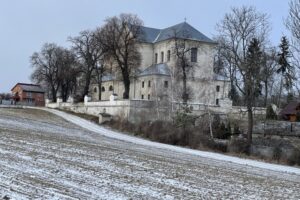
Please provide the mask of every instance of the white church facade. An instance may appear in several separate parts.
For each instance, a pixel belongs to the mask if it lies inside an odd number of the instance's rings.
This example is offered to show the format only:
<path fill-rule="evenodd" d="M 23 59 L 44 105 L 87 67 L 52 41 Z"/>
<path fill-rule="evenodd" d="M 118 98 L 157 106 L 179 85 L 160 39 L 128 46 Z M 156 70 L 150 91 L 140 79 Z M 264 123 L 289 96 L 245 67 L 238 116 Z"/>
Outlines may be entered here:
<path fill-rule="evenodd" d="M 139 41 L 139 49 L 141 56 L 141 64 L 136 73 L 131 76 L 130 91 L 129 98 L 133 100 L 138 100 L 176 102 L 181 102 L 181 94 L 180 90 L 182 84 L 175 78 L 176 74 L 176 58 L 174 54 L 174 49 L 175 41 L 172 35 L 175 31 L 179 38 L 185 40 L 189 50 L 187 58 L 194 66 L 192 72 L 188 74 L 187 85 L 189 89 L 189 103 L 198 103 L 212 105 L 219 105 L 220 100 L 227 99 L 230 88 L 229 81 L 225 78 L 214 73 L 214 61 L 216 42 L 210 39 L 187 23 L 183 22 L 174 26 L 163 29 L 159 29 L 142 27 L 143 34 Z M 101 100 L 109 100 L 113 93 L 118 99 L 122 99 L 124 90 L 123 82 L 117 75 L 111 74 L 106 74 L 102 80 L 102 86 L 100 89 L 96 83 L 91 86 L 91 93 L 92 101 L 99 101 L 99 92 L 101 89 Z"/>

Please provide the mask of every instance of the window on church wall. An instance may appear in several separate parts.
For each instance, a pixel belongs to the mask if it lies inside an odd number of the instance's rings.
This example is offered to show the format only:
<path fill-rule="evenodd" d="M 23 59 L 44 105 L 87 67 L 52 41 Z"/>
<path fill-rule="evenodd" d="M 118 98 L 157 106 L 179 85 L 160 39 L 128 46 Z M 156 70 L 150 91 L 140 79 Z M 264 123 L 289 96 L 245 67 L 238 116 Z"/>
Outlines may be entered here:
<path fill-rule="evenodd" d="M 97 87 L 94 88 L 94 93 L 97 93 Z"/>
<path fill-rule="evenodd" d="M 164 52 L 162 50 L 161 55 L 161 63 L 165 62 L 164 61 Z"/>
<path fill-rule="evenodd" d="M 216 92 L 219 92 L 220 90 L 220 86 L 218 84 L 216 87 Z"/>
<path fill-rule="evenodd" d="M 144 81 L 142 81 L 142 88 L 144 88 Z"/>
<path fill-rule="evenodd" d="M 191 62 L 197 62 L 197 48 L 191 48 Z"/>
<path fill-rule="evenodd" d="M 167 88 L 168 88 L 168 81 L 164 81 L 164 87 Z"/>
<path fill-rule="evenodd" d="M 148 100 L 150 100 L 150 94 L 148 94 Z"/>
<path fill-rule="evenodd" d="M 155 53 L 155 64 L 159 63 L 158 62 L 158 55 L 159 54 Z"/>
<path fill-rule="evenodd" d="M 219 105 L 219 99 L 216 99 L 216 105 Z"/>
<path fill-rule="evenodd" d="M 149 79 L 148 83 L 148 87 L 151 87 L 151 81 Z"/>
<path fill-rule="evenodd" d="M 171 53 L 169 49 L 167 52 L 167 61 L 170 61 Z"/>
<path fill-rule="evenodd" d="M 144 95 L 142 93 L 141 98 L 142 99 L 144 99 Z"/>
<path fill-rule="evenodd" d="M 104 92 L 105 92 L 105 88 L 106 87 L 102 86 L 101 91 Z"/>

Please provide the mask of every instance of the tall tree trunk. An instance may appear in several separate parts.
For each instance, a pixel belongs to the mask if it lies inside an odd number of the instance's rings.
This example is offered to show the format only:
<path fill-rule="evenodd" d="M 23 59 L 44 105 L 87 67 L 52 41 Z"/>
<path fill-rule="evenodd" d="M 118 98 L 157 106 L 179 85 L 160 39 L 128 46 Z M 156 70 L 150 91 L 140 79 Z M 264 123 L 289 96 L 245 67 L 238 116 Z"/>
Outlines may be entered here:
<path fill-rule="evenodd" d="M 55 102 L 57 101 L 57 97 L 56 90 L 54 86 L 51 86 L 52 94 L 52 101 Z"/>
<path fill-rule="evenodd" d="M 281 98 L 283 86 L 283 79 L 281 75 L 280 88 L 279 95 L 277 104 L 279 109 L 280 107 L 281 109 Z"/>
<path fill-rule="evenodd" d="M 84 96 L 89 94 L 89 90 L 91 78 L 91 74 L 89 73 L 88 73 L 85 78 L 86 78 L 85 83 L 83 94 L 83 98 L 86 97 Z"/>
<path fill-rule="evenodd" d="M 102 67 L 101 69 L 97 69 L 97 75 L 98 89 L 98 98 L 100 102 L 102 99 L 102 88 L 101 90 L 102 86 L 102 82 L 103 72 Z"/>
<path fill-rule="evenodd" d="M 265 94 L 264 101 L 264 105 L 266 108 L 268 101 L 268 82 L 266 79 L 265 84 Z"/>
<path fill-rule="evenodd" d="M 98 84 L 98 96 L 100 102 L 102 99 L 102 81 L 99 81 Z"/>
<path fill-rule="evenodd" d="M 187 80 L 185 68 L 183 68 L 183 92 L 182 97 L 184 106 L 185 105 L 187 105 L 188 98 L 187 89 Z"/>
<path fill-rule="evenodd" d="M 127 70 L 123 69 L 122 71 L 123 77 L 124 91 L 123 95 L 123 99 L 129 99 L 130 85 L 130 79 L 129 74 Z"/>
<path fill-rule="evenodd" d="M 251 106 L 249 107 L 248 105 L 248 129 L 247 136 L 248 144 L 251 145 L 252 141 L 253 125 L 253 111 Z"/>

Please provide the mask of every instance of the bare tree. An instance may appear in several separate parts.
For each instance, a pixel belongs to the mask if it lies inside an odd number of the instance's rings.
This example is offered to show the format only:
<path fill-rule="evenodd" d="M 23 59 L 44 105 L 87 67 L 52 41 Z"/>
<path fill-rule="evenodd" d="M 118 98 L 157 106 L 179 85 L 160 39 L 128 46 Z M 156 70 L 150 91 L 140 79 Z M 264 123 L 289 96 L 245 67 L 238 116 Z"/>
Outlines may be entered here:
<path fill-rule="evenodd" d="M 57 92 L 59 88 L 60 84 L 59 71 L 60 66 L 59 62 L 58 62 L 61 51 L 60 52 L 60 47 L 53 43 L 48 43 L 44 44 L 40 52 L 34 52 L 30 59 L 31 60 L 31 64 L 34 69 L 33 74 L 32 72 L 31 78 L 34 82 L 45 85 L 49 88 L 51 92 L 51 96 L 53 101 L 56 101 L 57 97 Z"/>
<path fill-rule="evenodd" d="M 262 46 L 265 46 L 268 42 L 268 35 L 270 28 L 267 15 L 256 11 L 255 7 L 250 7 L 244 6 L 240 8 L 232 8 L 230 13 L 225 14 L 224 19 L 219 23 L 217 25 L 218 37 L 219 51 L 224 62 L 228 76 L 231 80 L 231 84 L 235 83 L 236 88 L 244 95 L 245 95 L 242 82 L 243 83 L 246 81 L 242 78 L 245 78 L 241 75 L 241 71 L 244 65 L 246 60 L 247 50 L 251 40 L 256 37 L 260 41 Z"/>
<path fill-rule="evenodd" d="M 241 69 L 241 73 L 243 77 L 244 83 L 244 88 L 243 92 L 245 95 L 245 101 L 247 109 L 248 117 L 248 128 L 247 135 L 248 143 L 250 144 L 252 143 L 253 121 L 253 111 L 255 104 L 256 99 L 261 93 L 262 86 L 261 85 L 262 78 L 261 73 L 261 68 L 263 61 L 263 54 L 261 50 L 260 43 L 255 37 L 250 43 L 247 52 L 246 57 L 246 61 Z"/>
<path fill-rule="evenodd" d="M 73 50 L 76 54 L 78 59 L 81 64 L 81 67 L 82 79 L 84 83 L 82 95 L 82 97 L 89 94 L 89 90 L 93 73 L 97 67 L 97 65 L 101 58 L 103 54 L 102 48 L 99 48 L 99 45 L 95 37 L 95 32 L 86 30 L 87 31 L 84 31 L 80 32 L 79 36 L 75 37 L 69 37 L 69 41 L 73 44 L 72 48 Z"/>
<path fill-rule="evenodd" d="M 69 96 L 76 93 L 77 78 L 79 75 L 80 71 L 78 63 L 77 63 L 75 54 L 71 51 L 67 50 L 69 49 L 62 48 L 59 57 L 60 68 L 59 69 L 60 89 L 60 93 L 63 101 L 66 102 Z"/>
<path fill-rule="evenodd" d="M 291 60 L 291 64 L 295 67 L 296 73 L 294 74 L 296 79 L 300 79 L 300 0 L 291 0 L 289 3 L 289 13 L 287 18 L 285 22 L 285 24 L 287 28 L 291 33 L 291 45 L 290 43 L 292 59 Z M 299 97 L 300 95 L 300 91 L 299 86 L 300 82 L 298 81 L 294 81 L 293 84 L 295 90 L 298 91 Z"/>
<path fill-rule="evenodd" d="M 263 53 L 263 61 L 261 66 L 262 68 L 262 73 L 261 73 L 263 85 L 264 87 L 264 104 L 262 104 L 266 107 L 268 103 L 268 98 L 270 93 L 269 86 L 271 85 L 272 88 L 272 84 L 274 81 L 277 64 L 277 54 L 275 48 L 270 48 L 272 49 L 266 50 Z"/>
<path fill-rule="evenodd" d="M 108 56 L 114 59 L 117 65 L 117 69 L 119 69 L 122 75 L 125 90 L 123 96 L 124 100 L 129 98 L 130 84 L 130 77 L 134 71 L 140 64 L 141 57 L 138 49 L 138 45 L 137 41 L 141 33 L 141 26 L 143 23 L 136 15 L 128 14 L 121 14 L 121 15 L 113 17 L 106 19 L 106 24 L 102 28 L 101 34 L 102 38 L 102 44 L 104 49 Z"/>

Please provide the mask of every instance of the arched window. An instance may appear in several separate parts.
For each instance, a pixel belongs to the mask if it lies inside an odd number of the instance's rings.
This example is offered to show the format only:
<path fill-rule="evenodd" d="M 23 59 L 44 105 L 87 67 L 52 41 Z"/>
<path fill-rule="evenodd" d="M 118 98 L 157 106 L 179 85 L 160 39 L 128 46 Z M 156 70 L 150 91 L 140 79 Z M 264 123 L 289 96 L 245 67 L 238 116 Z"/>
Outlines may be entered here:
<path fill-rule="evenodd" d="M 109 87 L 109 91 L 113 91 L 113 86 L 111 84 Z"/>
<path fill-rule="evenodd" d="M 97 87 L 94 88 L 94 93 L 97 93 Z"/>
<path fill-rule="evenodd" d="M 104 92 L 105 92 L 105 88 L 106 87 L 102 86 L 101 91 Z"/>
<path fill-rule="evenodd" d="M 167 52 L 167 61 L 170 61 L 171 55 L 171 51 L 169 49 Z"/>

